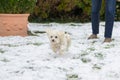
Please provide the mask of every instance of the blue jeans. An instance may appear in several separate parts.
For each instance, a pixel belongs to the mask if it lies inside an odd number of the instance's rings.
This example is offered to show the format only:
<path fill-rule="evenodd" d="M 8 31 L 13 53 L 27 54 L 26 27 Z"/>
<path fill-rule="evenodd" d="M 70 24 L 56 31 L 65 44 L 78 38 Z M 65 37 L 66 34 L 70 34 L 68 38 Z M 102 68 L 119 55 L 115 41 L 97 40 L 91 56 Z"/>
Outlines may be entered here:
<path fill-rule="evenodd" d="M 105 32 L 104 37 L 107 38 L 111 38 L 112 34 L 113 27 L 114 21 L 115 12 L 116 6 L 116 0 L 105 0 L 105 6 L 106 4 L 105 9 Z M 94 34 L 98 34 L 99 32 L 99 24 L 100 12 L 102 0 L 92 0 L 92 11 L 91 15 L 92 27 L 92 33 Z"/>

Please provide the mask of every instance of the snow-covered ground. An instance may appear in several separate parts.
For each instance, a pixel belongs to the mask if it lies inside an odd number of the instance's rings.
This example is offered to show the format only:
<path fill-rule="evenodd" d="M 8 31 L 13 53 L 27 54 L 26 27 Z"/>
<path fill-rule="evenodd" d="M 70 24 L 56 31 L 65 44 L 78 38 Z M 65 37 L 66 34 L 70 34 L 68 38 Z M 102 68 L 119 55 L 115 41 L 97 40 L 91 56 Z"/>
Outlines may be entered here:
<path fill-rule="evenodd" d="M 32 36 L 22 37 L 18 36 L 0 37 L 0 80 L 120 80 L 120 22 L 115 22 L 114 27 L 113 34 L 113 38 L 114 40 L 110 43 L 103 43 L 104 37 L 104 22 L 100 22 L 100 30 L 99 39 L 90 40 L 86 40 L 91 33 L 91 23 L 83 23 L 85 24 L 79 23 L 68 23 L 64 24 L 52 23 L 43 24 L 29 23 L 29 29 L 32 33 L 36 35 L 37 36 Z M 50 28 L 54 29 L 67 31 L 71 36 L 72 40 L 72 44 L 69 50 L 66 54 L 62 55 L 57 54 L 53 53 L 51 49 L 50 49 L 48 37 L 47 37 L 46 33 L 44 33 L 40 34 L 39 31 L 45 31 L 46 28 Z"/>

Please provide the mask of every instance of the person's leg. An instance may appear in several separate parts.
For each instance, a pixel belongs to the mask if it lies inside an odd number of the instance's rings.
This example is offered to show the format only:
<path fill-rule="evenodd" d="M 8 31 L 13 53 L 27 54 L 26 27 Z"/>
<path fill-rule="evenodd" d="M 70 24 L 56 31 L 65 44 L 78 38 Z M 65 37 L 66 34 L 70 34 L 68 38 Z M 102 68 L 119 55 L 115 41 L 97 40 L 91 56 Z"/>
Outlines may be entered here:
<path fill-rule="evenodd" d="M 91 15 L 92 27 L 92 33 L 94 34 L 98 34 L 99 32 L 99 23 L 100 13 L 98 12 L 100 12 L 102 0 L 92 0 L 92 11 Z"/>
<path fill-rule="evenodd" d="M 116 4 L 116 0 L 105 0 L 106 2 L 105 1 L 106 5 L 106 9 L 105 22 L 106 20 L 105 29 L 105 33 L 104 37 L 107 38 L 111 38 L 112 37 L 112 33 L 114 21 L 115 12 Z"/>
<path fill-rule="evenodd" d="M 99 34 L 99 23 L 100 13 L 98 12 L 100 12 L 102 0 L 92 0 L 92 8 L 91 15 L 92 29 L 92 35 L 89 36 L 88 39 L 96 39 L 97 37 L 98 32 Z"/>

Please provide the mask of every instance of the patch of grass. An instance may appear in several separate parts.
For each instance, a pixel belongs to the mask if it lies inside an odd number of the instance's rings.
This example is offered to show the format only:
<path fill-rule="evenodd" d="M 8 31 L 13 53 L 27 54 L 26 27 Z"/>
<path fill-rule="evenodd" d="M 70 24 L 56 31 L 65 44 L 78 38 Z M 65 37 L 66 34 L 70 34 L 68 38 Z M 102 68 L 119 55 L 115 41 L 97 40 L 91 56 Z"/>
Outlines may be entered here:
<path fill-rule="evenodd" d="M 44 43 L 33 43 L 33 45 L 38 46 L 42 45 Z"/>
<path fill-rule="evenodd" d="M 0 53 L 2 53 L 2 54 L 6 52 L 4 51 L 6 50 L 0 49 Z"/>
<path fill-rule="evenodd" d="M 37 43 L 27 43 L 27 45 L 32 45 L 39 46 L 43 44 L 44 43 L 39 43 L 35 42 Z"/>
<path fill-rule="evenodd" d="M 67 80 L 79 80 L 79 78 L 77 74 L 66 74 L 67 78 Z"/>
<path fill-rule="evenodd" d="M 109 49 L 115 46 L 115 44 L 109 44 L 104 47 L 105 49 Z"/>
<path fill-rule="evenodd" d="M 92 41 L 92 45 L 97 42 L 98 41 Z"/>
<path fill-rule="evenodd" d="M 104 55 L 101 53 L 94 53 L 95 57 L 99 58 L 100 59 L 104 59 Z"/>
<path fill-rule="evenodd" d="M 77 56 L 75 56 L 71 59 L 79 59 L 81 57 L 79 56 L 75 57 Z"/>
<path fill-rule="evenodd" d="M 67 69 L 59 67 L 58 68 L 58 69 L 66 72 L 67 70 Z"/>
<path fill-rule="evenodd" d="M 86 51 L 82 51 L 81 54 L 81 56 L 85 56 L 89 54 L 90 53 Z"/>
<path fill-rule="evenodd" d="M 35 71 L 35 67 L 31 66 L 27 66 L 22 68 L 28 69 L 34 71 Z"/>
<path fill-rule="evenodd" d="M 93 47 L 88 48 L 89 51 L 95 51 L 95 48 Z"/>
<path fill-rule="evenodd" d="M 47 32 L 44 31 L 35 31 L 34 33 L 38 34 L 38 33 L 42 34 Z"/>
<path fill-rule="evenodd" d="M 73 56 L 72 59 L 80 59 L 81 55 L 79 52 L 78 54 Z"/>
<path fill-rule="evenodd" d="M 91 59 L 87 58 L 81 58 L 81 60 L 84 64 L 85 63 L 91 62 Z"/>
<path fill-rule="evenodd" d="M 18 47 L 20 45 L 10 44 L 2 44 L 3 46 L 14 47 Z"/>
<path fill-rule="evenodd" d="M 81 52 L 81 56 L 85 56 L 89 54 L 91 53 L 89 52 L 95 51 L 95 48 L 94 47 L 90 47 L 85 50 Z"/>
<path fill-rule="evenodd" d="M 15 74 L 22 74 L 26 71 L 22 71 L 16 70 L 18 71 L 14 71 Z"/>
<path fill-rule="evenodd" d="M 92 68 L 92 69 L 96 70 L 100 70 L 101 68 L 101 66 L 97 64 L 94 64 Z"/>
<path fill-rule="evenodd" d="M 83 25 L 71 23 L 70 26 L 81 26 Z"/>
<path fill-rule="evenodd" d="M 0 61 L 5 62 L 11 62 L 7 59 L 5 58 L 1 60 Z"/>
<path fill-rule="evenodd" d="M 70 24 L 70 26 L 76 26 L 76 24 Z"/>
<path fill-rule="evenodd" d="M 32 45 L 39 46 L 43 44 L 43 43 L 36 42 L 34 43 L 30 42 L 32 43 L 28 43 L 21 45 L 23 44 L 19 45 L 21 44 L 3 44 L 3 46 L 13 47 L 17 47 L 25 45 Z M 0 49 L 0 52 L 2 53 L 6 52 Z"/>

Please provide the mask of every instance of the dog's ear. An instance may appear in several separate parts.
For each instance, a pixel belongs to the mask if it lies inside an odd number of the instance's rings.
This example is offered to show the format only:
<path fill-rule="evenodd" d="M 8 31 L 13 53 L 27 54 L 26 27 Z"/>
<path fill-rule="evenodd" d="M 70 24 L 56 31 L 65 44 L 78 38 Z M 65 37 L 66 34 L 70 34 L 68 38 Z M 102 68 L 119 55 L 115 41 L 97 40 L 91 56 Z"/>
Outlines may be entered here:
<path fill-rule="evenodd" d="M 48 28 L 45 30 L 47 34 L 48 36 L 51 32 L 51 29 Z"/>

